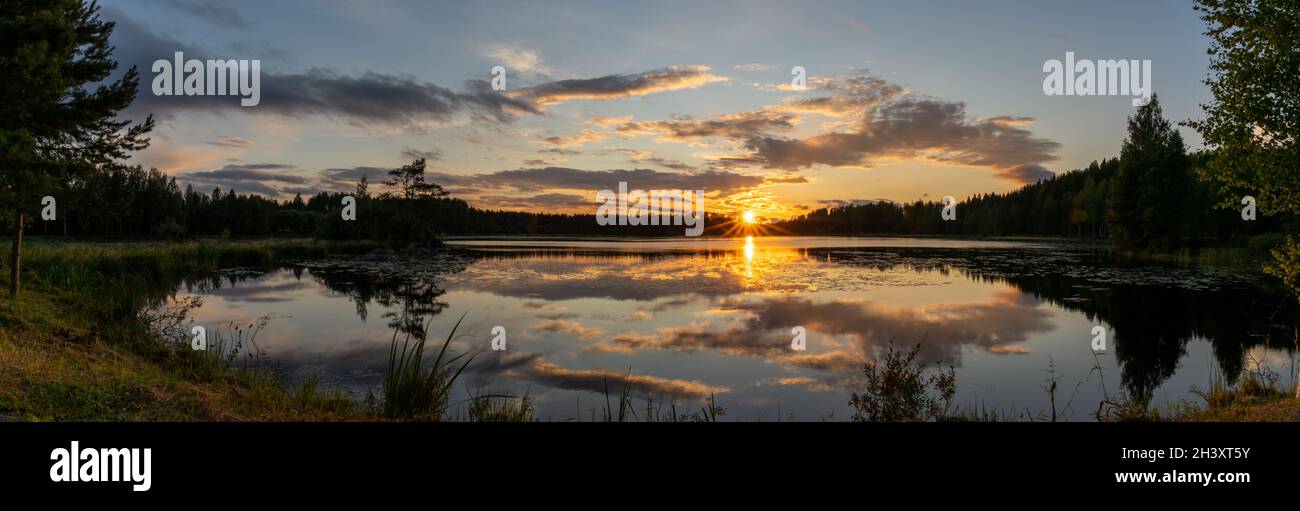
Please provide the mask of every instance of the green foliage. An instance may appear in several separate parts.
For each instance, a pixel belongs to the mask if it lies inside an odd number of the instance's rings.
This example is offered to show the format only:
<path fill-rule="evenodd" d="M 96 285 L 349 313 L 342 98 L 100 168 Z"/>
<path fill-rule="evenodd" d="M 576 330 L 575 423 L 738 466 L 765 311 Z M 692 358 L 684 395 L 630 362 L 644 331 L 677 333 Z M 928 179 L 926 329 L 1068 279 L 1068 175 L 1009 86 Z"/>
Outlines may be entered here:
<path fill-rule="evenodd" d="M 920 348 L 920 343 L 907 352 L 896 349 L 891 341 L 883 359 L 864 366 L 866 386 L 862 393 L 853 393 L 849 401 L 855 410 L 852 420 L 859 422 L 892 422 L 942 420 L 947 417 L 956 389 L 955 369 L 950 366 L 946 372 L 941 367 L 927 377 L 925 368 L 916 361 Z"/>
<path fill-rule="evenodd" d="M 97 5 L 76 0 L 53 0 L 44 2 L 0 2 L 0 69 L 4 69 L 5 77 L 0 84 L 0 172 L 0 203 L 15 212 L 18 233 L 23 229 L 25 212 L 37 209 L 40 197 L 53 192 L 62 184 L 85 178 L 97 171 L 122 167 L 118 162 L 149 144 L 145 136 L 155 126 L 152 117 L 133 125 L 128 120 L 116 120 L 117 113 L 132 104 L 138 85 L 138 70 L 131 68 L 115 81 L 106 81 L 117 66 L 108 41 L 114 25 L 100 19 Z M 11 259 L 10 295 L 17 297 L 21 263 L 19 256 Z M 13 251 L 21 256 L 21 236 L 15 235 Z"/>
<path fill-rule="evenodd" d="M 1112 187 L 1107 216 L 1113 241 L 1123 250 L 1147 250 L 1164 251 L 1179 246 L 1186 226 L 1187 198 L 1189 191 L 1189 163 L 1181 136 L 1169 121 L 1164 118 L 1157 95 L 1153 95 L 1149 103 L 1141 107 L 1128 121 L 1128 135 L 1122 146 L 1119 167 Z"/>
<path fill-rule="evenodd" d="M 469 404 L 468 415 L 469 420 L 479 422 L 533 422 L 535 418 L 535 402 L 526 392 L 524 395 L 519 397 L 483 395 L 473 396 Z"/>
<path fill-rule="evenodd" d="M 391 418 L 442 420 L 449 405 L 449 400 L 454 383 L 473 358 L 464 353 L 449 357 L 447 351 L 464 316 L 462 316 L 452 328 L 432 364 L 426 367 L 424 363 L 425 336 L 423 332 L 416 334 L 404 329 L 394 329 L 383 387 L 382 415 Z M 454 364 L 463 358 L 464 362 L 457 368 Z M 399 344 L 399 333 L 402 337 Z"/>
<path fill-rule="evenodd" d="M 425 180 L 426 162 L 425 158 L 419 158 L 408 164 L 388 172 L 389 178 L 385 183 L 390 189 L 389 196 L 397 196 L 407 200 L 411 200 L 423 198 L 442 198 L 448 194 L 440 185 Z"/>
<path fill-rule="evenodd" d="M 1266 263 L 1264 267 L 1265 272 L 1281 280 L 1284 285 L 1293 290 L 1300 291 L 1300 236 L 1291 235 L 1287 237 L 1284 241 L 1271 250 L 1272 260 Z M 1297 299 L 1300 299 L 1300 292 L 1297 292 Z"/>
<path fill-rule="evenodd" d="M 1243 195 L 1255 195 L 1261 213 L 1300 213 L 1300 181 L 1296 176 L 1300 163 L 1300 74 L 1300 2 L 1293 0 L 1197 0 L 1195 8 L 1202 13 L 1212 45 L 1208 50 L 1212 75 L 1205 80 L 1214 98 L 1210 103 L 1202 105 L 1207 118 L 1187 123 L 1200 133 L 1208 145 L 1217 149 L 1219 157 L 1201 169 L 1201 176 L 1220 189 L 1226 205 L 1235 206 Z"/>

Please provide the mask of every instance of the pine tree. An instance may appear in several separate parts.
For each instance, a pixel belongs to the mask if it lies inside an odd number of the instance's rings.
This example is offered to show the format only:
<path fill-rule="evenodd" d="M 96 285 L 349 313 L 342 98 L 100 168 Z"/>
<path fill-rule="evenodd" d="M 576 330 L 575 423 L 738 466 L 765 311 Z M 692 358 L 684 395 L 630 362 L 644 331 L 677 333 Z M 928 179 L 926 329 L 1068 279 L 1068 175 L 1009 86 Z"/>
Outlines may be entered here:
<path fill-rule="evenodd" d="M 413 199 L 429 197 L 439 198 L 447 196 L 447 192 L 439 185 L 425 180 L 426 161 L 423 157 L 415 160 L 411 163 L 388 172 L 389 180 L 384 183 L 390 188 L 392 194 L 408 200 Z"/>
<path fill-rule="evenodd" d="M 41 197 L 57 189 L 58 184 L 101 170 L 111 169 L 131 152 L 142 149 L 149 143 L 145 135 L 154 127 L 152 116 L 137 124 L 115 119 L 118 112 L 131 105 L 138 87 L 138 73 L 133 67 L 115 81 L 105 81 L 117 67 L 108 41 L 114 25 L 100 19 L 98 5 L 77 0 L 16 1 L 0 0 L 0 67 L 5 74 L 0 86 L 0 164 L 0 203 L 12 209 L 16 219 L 10 262 L 9 296 L 16 297 L 20 288 L 22 241 L 26 213 L 39 207 Z"/>
<path fill-rule="evenodd" d="M 1163 115 L 1157 96 L 1153 95 L 1149 103 L 1141 107 L 1128 121 L 1128 136 L 1122 145 L 1119 168 L 1112 187 L 1107 216 L 1113 239 L 1122 250 L 1166 250 L 1179 244 L 1184 226 L 1183 211 L 1187 189 L 1188 161 L 1181 136 Z"/>

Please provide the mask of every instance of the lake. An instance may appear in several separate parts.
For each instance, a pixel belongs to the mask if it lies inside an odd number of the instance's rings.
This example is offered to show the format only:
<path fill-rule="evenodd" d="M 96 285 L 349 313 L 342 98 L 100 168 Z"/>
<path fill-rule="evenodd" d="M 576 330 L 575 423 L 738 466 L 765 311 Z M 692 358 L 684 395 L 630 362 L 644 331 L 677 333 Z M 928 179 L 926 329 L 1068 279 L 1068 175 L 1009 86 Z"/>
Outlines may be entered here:
<path fill-rule="evenodd" d="M 1102 400 L 1124 395 L 1165 404 L 1196 400 L 1192 387 L 1206 388 L 1217 378 L 1234 379 L 1243 369 L 1275 371 L 1282 383 L 1293 383 L 1297 367 L 1294 333 L 1300 319 L 1294 299 L 1278 291 L 1266 276 L 1246 270 L 1118 264 L 1104 247 L 1074 244 L 903 238 L 755 237 L 686 239 L 499 238 L 451 240 L 452 250 L 422 257 L 343 257 L 294 262 L 271 272 L 231 268 L 214 277 L 180 284 L 177 295 L 203 297 L 196 321 L 212 330 L 274 316 L 256 337 L 255 348 L 295 380 L 312 377 L 361 399 L 380 387 L 394 329 L 401 321 L 427 323 L 430 348 L 435 350 L 462 316 L 451 350 L 478 353 L 460 381 L 462 401 L 473 393 L 531 395 L 543 420 L 589 420 L 627 385 L 636 397 L 652 394 L 657 401 L 696 411 L 710 395 L 727 413 L 721 420 L 847 420 L 852 414 L 848 396 L 862 385 L 862 367 L 894 344 L 906 349 L 920 343 L 918 360 L 928 365 L 956 368 L 957 406 L 1026 419 L 1051 419 L 1050 381 L 1056 379 L 1055 408 L 1060 420 L 1091 420 Z M 1093 353 L 1094 327 L 1104 328 L 1106 352 Z M 506 350 L 491 350 L 495 326 L 505 329 Z M 792 349 L 795 327 L 804 327 L 805 350 Z"/>

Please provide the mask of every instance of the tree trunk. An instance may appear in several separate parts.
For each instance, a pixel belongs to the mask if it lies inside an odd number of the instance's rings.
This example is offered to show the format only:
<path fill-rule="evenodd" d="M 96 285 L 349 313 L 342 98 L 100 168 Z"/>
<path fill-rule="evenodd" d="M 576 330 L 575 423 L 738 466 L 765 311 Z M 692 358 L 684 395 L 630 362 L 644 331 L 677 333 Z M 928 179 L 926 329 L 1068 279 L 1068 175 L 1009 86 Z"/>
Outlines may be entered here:
<path fill-rule="evenodd" d="M 21 246 L 23 237 L 24 225 L 24 215 L 22 211 L 17 212 L 17 225 L 12 244 L 10 282 L 10 286 L 9 293 L 12 298 L 17 298 L 20 287 L 21 263 Z"/>

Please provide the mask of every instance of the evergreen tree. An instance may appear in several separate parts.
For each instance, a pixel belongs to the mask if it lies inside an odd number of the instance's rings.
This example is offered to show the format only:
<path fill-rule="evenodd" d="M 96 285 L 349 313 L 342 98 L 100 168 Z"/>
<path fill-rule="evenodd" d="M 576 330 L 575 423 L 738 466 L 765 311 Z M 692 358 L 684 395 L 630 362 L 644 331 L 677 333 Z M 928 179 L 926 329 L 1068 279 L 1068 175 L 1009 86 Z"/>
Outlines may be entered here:
<path fill-rule="evenodd" d="M 428 197 L 435 198 L 441 198 L 447 196 L 447 192 L 439 185 L 425 180 L 426 162 L 425 158 L 419 158 L 408 164 L 388 172 L 389 178 L 385 183 L 390 189 L 390 194 L 409 200 Z"/>
<path fill-rule="evenodd" d="M 133 102 L 138 84 L 138 73 L 133 67 L 115 81 L 106 81 L 116 67 L 108 41 L 114 25 L 100 19 L 98 5 L 77 0 L 0 0 L 0 68 L 6 73 L 0 87 L 0 165 L 0 202 L 13 210 L 15 228 L 11 252 L 9 294 L 15 298 L 20 290 L 22 241 L 27 213 L 39 208 L 41 196 L 57 191 L 58 185 L 96 171 L 114 168 L 128 153 L 148 146 L 146 135 L 153 127 L 152 117 L 131 126 L 130 121 L 117 120 L 115 115 Z"/>
<path fill-rule="evenodd" d="M 1187 192 L 1188 161 L 1181 136 L 1169 121 L 1164 119 L 1157 95 L 1153 95 L 1150 102 L 1140 108 L 1128 121 L 1128 136 L 1122 145 L 1119 167 L 1111 193 L 1108 215 L 1112 236 L 1118 247 L 1125 250 L 1153 249 L 1164 250 L 1176 246 L 1180 241 L 1184 224 L 1184 199 Z"/>

